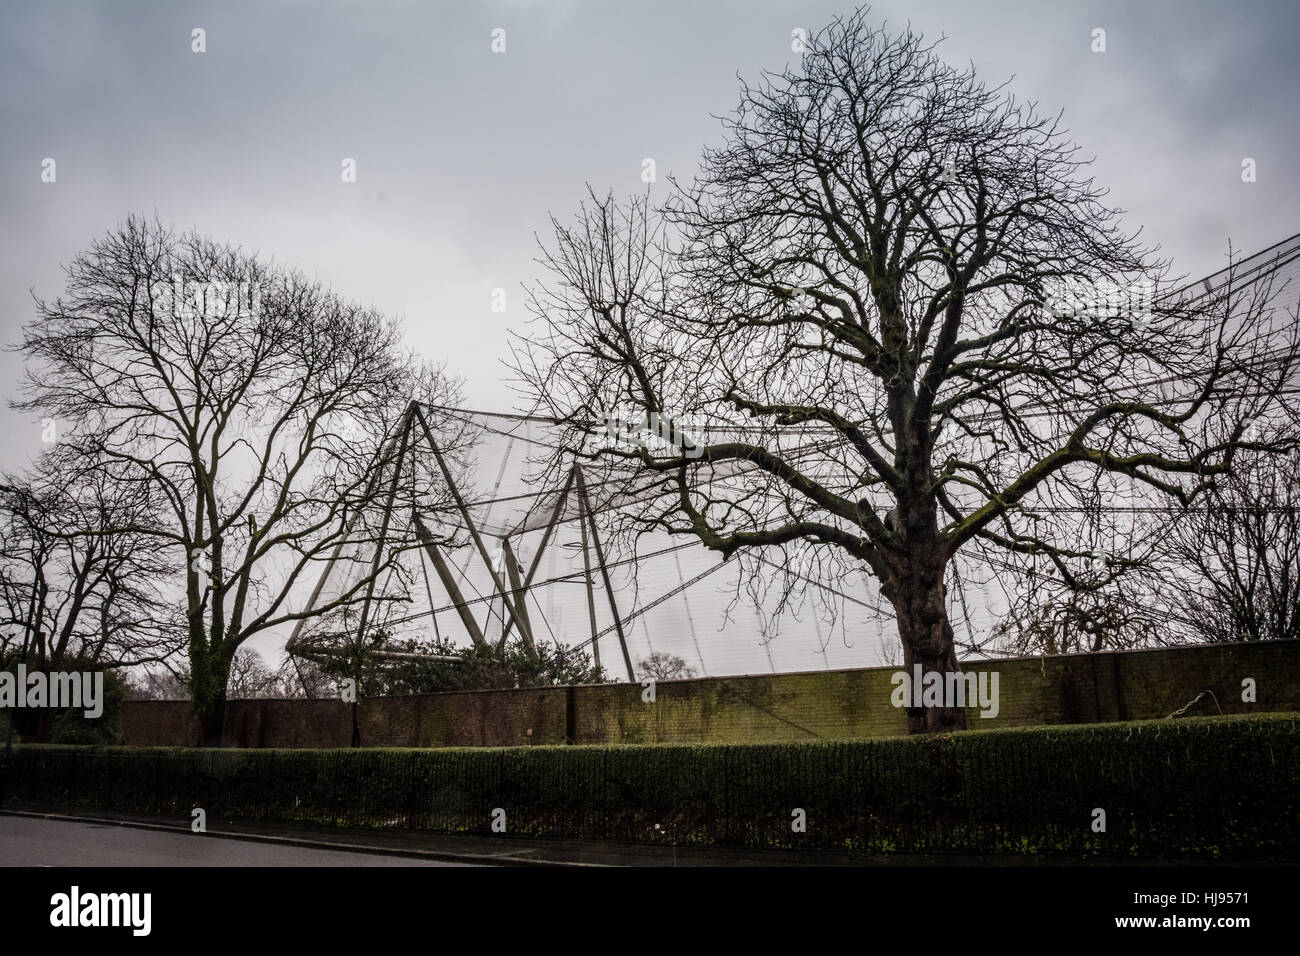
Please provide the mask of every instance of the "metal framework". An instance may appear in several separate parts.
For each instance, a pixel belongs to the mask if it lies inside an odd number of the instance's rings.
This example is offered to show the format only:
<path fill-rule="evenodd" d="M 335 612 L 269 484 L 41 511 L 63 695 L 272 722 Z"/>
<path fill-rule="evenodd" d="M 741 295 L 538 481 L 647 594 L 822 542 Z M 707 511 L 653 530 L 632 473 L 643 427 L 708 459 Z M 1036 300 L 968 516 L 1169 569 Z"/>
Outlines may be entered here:
<path fill-rule="evenodd" d="M 406 462 L 424 450 L 432 456 L 461 521 L 492 584 L 488 611 L 498 599 L 503 610 L 503 628 L 496 646 L 500 650 L 516 627 L 526 646 L 536 654 L 536 633 L 527 608 L 527 599 L 545 553 L 571 497 L 576 498 L 593 653 L 596 666 L 600 666 L 600 638 L 615 631 L 629 682 L 636 680 L 625 630 L 609 574 L 609 569 L 581 466 L 574 461 L 558 494 L 527 572 L 523 576 L 510 535 L 496 537 L 500 558 L 496 561 L 488 550 L 485 533 L 480 530 L 419 402 L 411 401 L 392 440 L 398 444 L 391 468 L 379 468 L 369 481 L 368 499 L 387 477 L 379 529 L 355 634 L 356 647 L 360 648 L 371 624 L 376 584 L 390 534 L 399 481 Z M 452 564 L 429 525 L 430 517 L 413 504 L 411 522 L 419 547 L 451 601 L 467 637 L 477 646 L 487 646 L 486 625 L 479 624 L 456 578 Z M 358 517 L 354 514 L 320 577 L 308 603 L 308 610 L 315 607 Z M 598 568 L 614 623 L 601 631 L 597 625 L 592 567 Z M 366 652 L 377 658 L 401 660 L 460 660 L 452 656 L 400 651 L 376 650 Z M 322 652 L 305 648 L 301 632 L 308 617 L 300 618 L 285 648 L 295 658 Z M 426 587 L 430 592 L 430 615 L 437 624 L 426 572 Z"/>
<path fill-rule="evenodd" d="M 580 546 L 590 638 L 577 646 L 590 645 L 595 665 L 601 666 L 601 639 L 616 634 L 628 681 L 636 680 L 628 643 L 630 624 L 717 571 L 723 561 L 685 579 L 677 561 L 678 586 L 624 615 L 619 610 L 609 570 L 627 562 L 609 562 L 595 519 L 595 511 L 610 508 L 608 500 L 595 507 L 580 463 L 570 465 L 558 490 L 554 485 L 522 496 L 496 497 L 511 453 L 508 445 L 492 496 L 468 505 L 425 413 L 435 411 L 472 418 L 505 418 L 531 422 L 552 420 L 422 405 L 411 401 L 395 434 L 379 453 L 365 492 L 366 502 L 382 497 L 378 536 L 368 562 L 370 570 L 354 631 L 359 650 L 375 617 L 375 591 L 385 549 L 389 546 L 395 505 L 404 466 L 418 456 L 431 455 L 452 503 L 422 510 L 413 498 L 410 541 L 421 562 L 434 630 L 439 635 L 437 615 L 453 608 L 466 636 L 477 646 L 489 646 L 488 625 L 500 601 L 501 633 L 494 646 L 501 649 L 516 628 L 523 643 L 536 653 L 538 625 L 550 629 L 544 614 L 532 617 L 527 606 L 530 594 L 539 613 L 535 590 L 559 580 L 578 580 L 578 573 L 536 583 L 546 549 L 558 547 L 555 534 L 560 525 L 576 523 L 579 540 L 564 547 Z M 1169 315 L 1194 312 L 1204 299 L 1252 286 L 1282 272 L 1283 287 L 1300 272 L 1300 234 L 1231 264 L 1207 277 L 1156 297 L 1154 309 Z M 490 594 L 467 598 L 457 579 L 458 570 L 433 527 L 435 516 L 457 515 L 491 583 Z M 493 526 L 486 513 L 476 522 L 471 508 L 519 499 L 536 501 L 527 519 L 515 525 L 496 524 L 493 535 L 483 525 Z M 307 611 L 314 609 L 360 515 L 353 513 L 312 594 Z M 828 583 L 795 573 L 793 577 L 868 610 L 878 621 L 889 615 L 877 603 L 855 597 Z M 456 660 L 460 658 L 382 648 L 366 652 L 375 658 L 401 660 Z M 304 615 L 295 627 L 286 648 L 294 658 L 321 652 L 300 639 L 309 614 Z M 597 621 L 596 573 L 606 594 L 613 621 L 602 628 Z M 541 540 L 525 571 L 518 557 L 523 536 L 541 531 Z M 440 608 L 435 605 L 428 566 L 451 601 Z M 807 443 L 797 449 L 815 453 L 823 446 L 817 433 L 810 429 Z M 487 601 L 488 615 L 482 623 L 475 619 L 474 605 Z M 540 504 L 556 495 L 543 524 Z M 484 425 L 484 431 L 509 436 L 513 444 L 516 435 Z M 489 537 L 499 549 L 496 560 L 489 552 Z M 694 621 L 687 606 L 686 615 L 694 640 Z M 1290 383 L 1283 393 L 1292 398 L 1298 391 Z M 678 548 L 668 548 L 658 553 L 677 555 Z M 957 592 L 964 605 L 965 599 L 959 579 Z M 758 561 L 780 568 L 759 554 Z M 1012 568 L 995 561 L 994 568 Z M 410 622 L 424 614 L 402 618 Z"/>

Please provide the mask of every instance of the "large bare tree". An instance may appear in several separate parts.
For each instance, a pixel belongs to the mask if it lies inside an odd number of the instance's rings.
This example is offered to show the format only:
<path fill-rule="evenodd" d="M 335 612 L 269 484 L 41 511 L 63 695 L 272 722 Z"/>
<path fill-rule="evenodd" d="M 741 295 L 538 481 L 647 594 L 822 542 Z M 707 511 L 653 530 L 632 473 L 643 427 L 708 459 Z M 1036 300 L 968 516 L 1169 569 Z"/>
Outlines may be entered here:
<path fill-rule="evenodd" d="M 90 466 L 58 445 L 42 453 L 32 467 L 19 476 L 8 475 L 0 486 L 0 625 L 7 643 L 33 666 L 59 671 L 70 658 L 82 665 L 121 667 L 159 661 L 178 650 L 178 618 L 167 600 L 166 586 L 177 578 L 156 537 L 148 531 L 158 515 L 147 486 L 115 481 L 103 461 Z"/>
<path fill-rule="evenodd" d="M 1222 288 L 1195 300 L 1154 298 L 1170 267 L 1125 230 L 1057 120 L 945 63 L 919 35 L 875 28 L 865 9 L 820 31 L 796 65 L 742 88 L 739 110 L 725 121 L 725 141 L 704 154 L 700 175 L 657 206 L 645 197 L 624 204 L 592 194 L 572 226 L 559 222 L 542 255 L 551 277 L 533 291 L 534 327 L 516 349 L 514 365 L 532 401 L 570 424 L 566 451 L 638 475 L 644 501 L 618 518 L 639 530 L 691 535 L 728 558 L 811 542 L 844 566 L 870 569 L 896 616 L 906 667 L 947 674 L 958 670 L 945 576 L 958 554 L 1037 558 L 1068 583 L 1095 572 L 1098 544 L 1043 504 L 1069 506 L 1099 495 L 1115 502 L 1153 495 L 1190 504 L 1229 471 L 1237 449 L 1273 447 L 1248 435 L 1249 420 L 1268 413 L 1295 368 L 1295 323 Z M 912 732 L 961 729 L 964 711 L 944 705 L 907 709 Z M 645 420 L 663 441 L 614 441 L 604 437 L 607 418 Z M 1117 575 L 1131 559 L 1108 554 L 1103 565 Z M 683 421 L 698 429 L 692 440 L 674 437 Z"/>
<path fill-rule="evenodd" d="M 191 234 L 179 235 L 155 221 L 134 217 L 78 255 L 67 268 L 66 294 L 53 301 L 36 300 L 36 318 L 26 327 L 21 347 L 28 361 L 24 400 L 15 407 L 59 420 L 69 429 L 62 442 L 86 460 L 109 461 L 118 480 L 146 484 L 162 503 L 166 518 L 150 529 L 167 544 L 174 569 L 183 575 L 190 697 L 208 745 L 219 743 L 230 664 L 240 646 L 253 635 L 294 622 L 304 616 L 304 589 L 342 539 L 378 535 L 376 502 L 389 491 L 378 479 L 412 397 L 447 405 L 456 384 L 407 353 L 396 321 L 346 300 L 299 274 L 270 266 L 253 254 Z M 309 612 L 323 614 L 366 598 L 388 567 L 385 559 Z"/>

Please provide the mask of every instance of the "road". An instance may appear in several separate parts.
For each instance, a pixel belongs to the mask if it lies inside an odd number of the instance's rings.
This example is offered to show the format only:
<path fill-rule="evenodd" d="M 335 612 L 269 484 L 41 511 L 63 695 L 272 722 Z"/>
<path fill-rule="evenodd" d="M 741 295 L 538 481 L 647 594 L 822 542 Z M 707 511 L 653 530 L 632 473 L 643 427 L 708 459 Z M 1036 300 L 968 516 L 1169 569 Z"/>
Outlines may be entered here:
<path fill-rule="evenodd" d="M 0 866 L 123 866 L 156 867 L 230 866 L 263 867 L 334 866 L 361 867 L 464 866 L 469 864 L 379 854 L 310 848 L 140 828 L 0 815 Z"/>

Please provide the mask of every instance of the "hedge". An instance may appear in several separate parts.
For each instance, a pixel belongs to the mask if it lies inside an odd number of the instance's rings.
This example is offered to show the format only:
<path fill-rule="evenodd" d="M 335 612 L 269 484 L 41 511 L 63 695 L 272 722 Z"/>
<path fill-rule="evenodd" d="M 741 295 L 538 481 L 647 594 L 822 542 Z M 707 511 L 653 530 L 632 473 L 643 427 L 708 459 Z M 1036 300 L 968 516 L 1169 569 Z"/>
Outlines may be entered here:
<path fill-rule="evenodd" d="M 1300 846 L 1300 714 L 1270 714 L 965 732 L 940 736 L 756 745 L 552 747 L 482 749 L 228 750 L 22 746 L 16 750 L 3 787 L 5 808 L 114 813 L 189 820 L 192 807 L 204 807 L 209 823 L 240 820 L 489 835 L 495 809 L 505 810 L 506 833 L 513 836 L 776 848 L 838 848 L 873 853 L 1039 853 L 1048 855 L 1292 859 Z M 806 833 L 791 828 L 795 807 L 806 812 Z M 1105 832 L 1094 832 L 1094 809 L 1105 810 Z"/>

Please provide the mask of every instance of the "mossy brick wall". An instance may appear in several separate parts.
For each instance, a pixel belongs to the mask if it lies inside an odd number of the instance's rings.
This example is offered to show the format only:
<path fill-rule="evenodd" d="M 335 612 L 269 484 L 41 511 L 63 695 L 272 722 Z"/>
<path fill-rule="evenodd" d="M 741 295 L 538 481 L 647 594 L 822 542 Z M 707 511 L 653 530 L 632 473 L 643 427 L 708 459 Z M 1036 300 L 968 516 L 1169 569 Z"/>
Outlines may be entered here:
<path fill-rule="evenodd" d="M 232 700 L 227 707 L 223 737 L 227 745 L 245 747 L 300 747 L 307 748 L 350 743 L 352 734 L 351 712 L 349 707 L 336 700 L 258 700 Z M 122 718 L 123 743 L 156 746 L 192 746 L 199 738 L 199 728 L 188 701 L 126 701 Z"/>
<path fill-rule="evenodd" d="M 906 733 L 905 711 L 891 705 L 893 667 L 658 682 L 653 703 L 644 702 L 642 686 L 625 684 L 451 693 L 364 699 L 356 707 L 362 745 L 380 747 L 508 746 L 554 744 L 643 744 L 753 743 L 888 736 Z M 968 708 L 968 727 L 982 729 L 1158 718 L 1171 714 L 1204 692 L 1205 696 L 1185 712 L 1190 716 L 1300 710 L 1300 641 L 1182 647 L 1130 652 L 966 662 L 967 672 L 997 671 L 1000 709 L 995 718 L 981 718 L 977 707 Z M 352 738 L 352 706 L 340 701 L 239 700 L 228 703 L 223 741 L 235 747 L 348 747 Z M 123 715 L 123 742 L 137 746 L 186 746 L 199 738 L 186 702 L 130 701 Z M 1242 702 L 1242 679 L 1256 681 L 1256 702 Z"/>
<path fill-rule="evenodd" d="M 563 687 L 418 695 L 362 700 L 358 707 L 358 722 L 362 742 L 368 746 L 516 746 L 537 743 L 565 743 L 567 689 Z M 347 740 L 351 735 L 350 711 L 347 718 Z M 339 705 L 339 710 L 348 710 L 348 705 Z"/>

